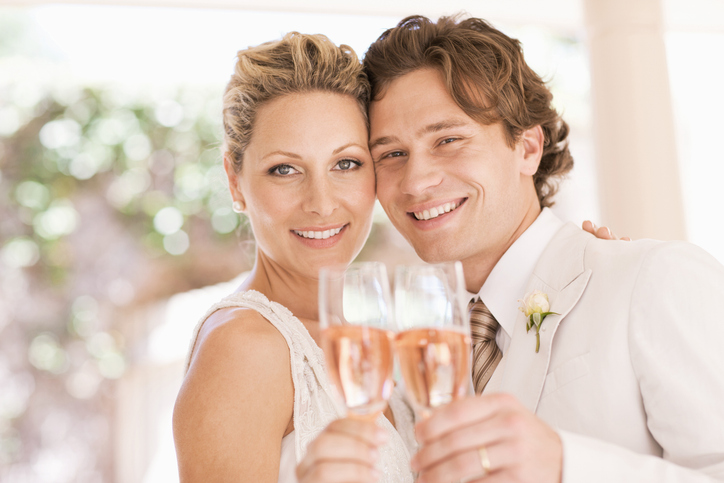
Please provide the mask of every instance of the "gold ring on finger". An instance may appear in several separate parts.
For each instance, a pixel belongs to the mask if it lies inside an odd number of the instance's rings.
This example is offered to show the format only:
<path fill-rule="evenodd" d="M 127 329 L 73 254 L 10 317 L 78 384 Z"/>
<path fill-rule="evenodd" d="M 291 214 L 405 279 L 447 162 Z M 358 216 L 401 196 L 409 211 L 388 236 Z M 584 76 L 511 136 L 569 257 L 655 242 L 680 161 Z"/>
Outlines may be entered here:
<path fill-rule="evenodd" d="M 489 459 L 487 450 L 485 446 L 481 446 L 478 450 L 480 460 L 482 468 L 485 474 L 489 473 L 491 469 L 491 464 Z"/>

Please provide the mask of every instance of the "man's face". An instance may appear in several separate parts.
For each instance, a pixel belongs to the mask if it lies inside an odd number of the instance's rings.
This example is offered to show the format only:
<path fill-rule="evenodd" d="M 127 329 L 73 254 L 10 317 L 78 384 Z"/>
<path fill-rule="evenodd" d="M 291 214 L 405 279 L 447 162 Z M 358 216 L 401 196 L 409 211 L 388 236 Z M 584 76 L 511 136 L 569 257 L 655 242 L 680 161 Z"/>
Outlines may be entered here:
<path fill-rule="evenodd" d="M 534 218 L 540 210 L 532 178 L 538 166 L 543 134 L 539 127 L 526 131 L 513 148 L 507 145 L 502 124 L 482 125 L 471 118 L 456 104 L 448 92 L 439 73 L 432 69 L 420 69 L 393 81 L 380 100 L 374 101 L 370 108 L 370 144 L 377 177 L 377 195 L 390 220 L 411 244 L 422 259 L 429 262 L 460 260 L 474 263 L 478 259 L 498 259 L 527 226 L 526 221 L 534 211 Z"/>

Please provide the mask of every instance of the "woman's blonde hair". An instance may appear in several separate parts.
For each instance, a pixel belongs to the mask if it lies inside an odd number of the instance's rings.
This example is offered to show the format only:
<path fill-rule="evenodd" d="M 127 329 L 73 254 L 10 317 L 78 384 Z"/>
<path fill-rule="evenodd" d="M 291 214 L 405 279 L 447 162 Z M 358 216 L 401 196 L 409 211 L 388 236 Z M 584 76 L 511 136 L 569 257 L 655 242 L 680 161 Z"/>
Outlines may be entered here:
<path fill-rule="evenodd" d="M 235 70 L 226 88 L 223 99 L 224 153 L 229 156 L 237 174 L 241 169 L 244 153 L 252 137 L 255 118 L 260 106 L 273 99 L 290 94 L 318 91 L 322 91 L 351 96 L 356 99 L 366 120 L 370 91 L 368 82 L 356 53 L 347 45 L 336 46 L 326 36 L 319 34 L 312 35 L 290 32 L 281 39 L 239 51 Z"/>

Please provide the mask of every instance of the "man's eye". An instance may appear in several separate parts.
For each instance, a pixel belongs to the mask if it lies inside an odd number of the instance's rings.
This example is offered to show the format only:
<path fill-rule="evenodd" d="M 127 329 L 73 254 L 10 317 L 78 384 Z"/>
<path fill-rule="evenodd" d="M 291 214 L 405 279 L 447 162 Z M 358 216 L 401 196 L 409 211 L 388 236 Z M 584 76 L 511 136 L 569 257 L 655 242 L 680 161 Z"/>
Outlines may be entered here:
<path fill-rule="evenodd" d="M 292 166 L 284 164 L 285 165 L 279 165 L 274 167 L 269 170 L 270 174 L 280 175 L 281 176 L 285 176 L 291 174 L 296 171 Z"/>
<path fill-rule="evenodd" d="M 406 154 L 402 151 L 394 151 L 384 155 L 383 158 L 391 158 L 404 156 Z"/>
<path fill-rule="evenodd" d="M 440 145 L 450 144 L 451 143 L 457 140 L 459 138 L 450 137 L 452 138 L 447 138 L 442 140 L 440 143 Z"/>

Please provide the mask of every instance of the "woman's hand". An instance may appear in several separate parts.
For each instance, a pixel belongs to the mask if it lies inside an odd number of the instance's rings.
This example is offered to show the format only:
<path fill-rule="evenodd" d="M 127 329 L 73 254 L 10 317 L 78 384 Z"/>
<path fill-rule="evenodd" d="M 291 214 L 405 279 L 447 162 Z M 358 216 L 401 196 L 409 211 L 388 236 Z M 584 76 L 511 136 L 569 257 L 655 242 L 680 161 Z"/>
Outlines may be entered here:
<path fill-rule="evenodd" d="M 299 483 L 333 483 L 338 482 L 361 483 L 376 482 L 380 475 L 375 466 L 379 453 L 379 447 L 388 440 L 388 436 L 384 429 L 377 426 L 374 421 L 363 421 L 355 419 L 345 418 L 332 422 L 308 447 L 307 453 L 298 466 L 296 472 Z"/>
<path fill-rule="evenodd" d="M 583 222 L 582 227 L 583 230 L 588 232 L 600 239 L 611 240 L 618 240 L 631 241 L 630 237 L 623 237 L 619 238 L 614 234 L 611 231 L 608 227 L 598 227 L 592 222 L 588 220 Z"/>

